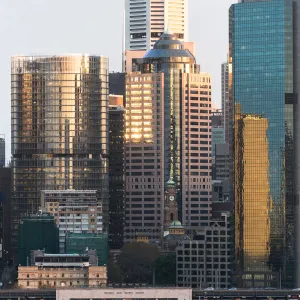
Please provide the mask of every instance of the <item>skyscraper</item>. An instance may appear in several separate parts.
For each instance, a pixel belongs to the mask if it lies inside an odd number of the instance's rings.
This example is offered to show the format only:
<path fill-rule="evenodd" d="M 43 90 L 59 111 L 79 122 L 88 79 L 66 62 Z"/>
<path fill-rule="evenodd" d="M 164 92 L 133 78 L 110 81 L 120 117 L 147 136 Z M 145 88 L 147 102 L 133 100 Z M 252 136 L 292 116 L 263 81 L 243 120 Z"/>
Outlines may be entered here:
<path fill-rule="evenodd" d="M 222 104 L 223 121 L 224 133 L 224 138 L 226 143 L 229 143 L 231 137 L 229 136 L 231 132 L 232 120 L 231 122 L 232 116 L 232 103 L 230 95 L 230 87 L 231 79 L 230 75 L 231 65 L 229 62 L 226 62 L 221 64 L 221 82 Z"/>
<path fill-rule="evenodd" d="M 211 122 L 212 130 L 211 128 L 212 135 L 211 133 L 212 143 L 212 156 L 214 162 L 215 152 L 215 148 L 217 144 L 223 144 L 224 142 L 224 133 L 223 118 L 224 118 L 222 110 L 215 110 L 217 111 L 212 111 L 211 116 Z"/>
<path fill-rule="evenodd" d="M 15 244 L 19 220 L 21 215 L 36 212 L 40 206 L 40 190 L 65 190 L 69 189 L 86 190 L 97 190 L 99 199 L 103 203 L 104 217 L 104 230 L 107 230 L 108 218 L 108 163 L 107 159 L 108 139 L 108 59 L 104 57 L 80 54 L 67 56 L 17 57 L 12 58 L 11 92 L 12 154 L 13 185 L 12 198 L 12 225 L 13 243 Z"/>
<path fill-rule="evenodd" d="M 0 139 L 0 167 L 5 167 L 5 135 L 0 135 L 1 136 Z"/>
<path fill-rule="evenodd" d="M 125 214 L 125 136 L 125 110 L 123 104 L 123 95 L 116 96 L 110 95 L 109 98 L 110 105 L 109 106 L 109 244 L 111 249 L 119 249 L 123 246 L 124 236 Z"/>
<path fill-rule="evenodd" d="M 223 117 L 226 117 L 224 116 L 225 112 L 225 106 L 226 100 L 228 97 L 228 64 L 229 63 L 225 62 L 221 64 L 221 86 L 222 106 Z M 224 124 L 224 119 L 223 122 Z"/>
<path fill-rule="evenodd" d="M 158 40 L 166 28 L 173 32 L 181 41 L 188 40 L 188 0 L 146 0 L 142 1 L 138 0 L 125 0 L 125 50 L 150 50 L 155 42 Z"/>
<path fill-rule="evenodd" d="M 12 172 L 11 168 L 0 168 L 0 241 L 1 245 L 0 247 L 1 251 L 0 252 L 0 265 L 2 260 L 4 262 L 10 261 L 12 256 L 11 245 L 11 221 L 10 217 L 11 211 L 11 186 Z"/>
<path fill-rule="evenodd" d="M 178 202 L 178 216 L 187 230 L 197 229 L 201 226 L 207 226 L 211 212 L 211 123 L 210 119 L 211 105 L 211 86 L 209 73 L 200 73 L 200 68 L 191 52 L 184 49 L 184 45 L 176 38 L 174 34 L 164 33 L 151 50 L 147 52 L 139 66 L 140 73 L 128 73 L 126 80 L 126 207 L 125 240 L 134 240 L 136 232 L 144 231 L 149 233 L 149 239 L 153 241 L 161 238 L 164 222 L 164 199 L 169 196 L 166 184 L 171 181 L 175 183 L 176 196 L 169 200 Z"/>
<path fill-rule="evenodd" d="M 238 285 L 244 287 L 293 286 L 294 277 L 296 287 L 299 287 L 299 245 L 298 228 L 294 228 L 299 219 L 293 215 L 299 210 L 299 176 L 299 155 L 294 155 L 297 151 L 299 137 L 296 133 L 299 129 L 299 117 L 294 118 L 299 112 L 298 104 L 299 84 L 295 79 L 299 78 L 299 62 L 298 58 L 300 13 L 298 0 L 277 0 L 265 1 L 245 0 L 231 6 L 229 23 L 230 59 L 232 58 L 232 91 L 234 114 L 234 169 L 235 199 L 235 237 L 236 273 Z M 296 244 L 293 243 L 296 236 Z"/>

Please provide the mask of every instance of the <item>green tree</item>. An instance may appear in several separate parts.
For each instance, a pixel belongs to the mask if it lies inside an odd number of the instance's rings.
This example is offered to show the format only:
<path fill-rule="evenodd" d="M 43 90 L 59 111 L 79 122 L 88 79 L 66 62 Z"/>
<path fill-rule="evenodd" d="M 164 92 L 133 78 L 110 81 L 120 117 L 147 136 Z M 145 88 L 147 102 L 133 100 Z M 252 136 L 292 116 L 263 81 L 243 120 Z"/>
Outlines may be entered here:
<path fill-rule="evenodd" d="M 163 285 L 176 285 L 176 254 L 174 253 L 170 254 L 166 255 L 168 256 L 160 256 L 155 262 L 155 270 L 156 284 Z"/>
<path fill-rule="evenodd" d="M 122 281 L 124 283 L 145 283 L 152 284 L 152 278 L 154 263 L 159 256 L 158 247 L 144 243 L 139 243 L 135 242 L 133 243 L 125 244 L 119 257 L 118 262 L 121 271 Z"/>
<path fill-rule="evenodd" d="M 117 264 L 113 261 L 113 257 L 110 257 L 109 261 L 108 262 L 107 271 L 108 279 L 108 283 L 121 283 L 121 271 L 119 265 Z"/>

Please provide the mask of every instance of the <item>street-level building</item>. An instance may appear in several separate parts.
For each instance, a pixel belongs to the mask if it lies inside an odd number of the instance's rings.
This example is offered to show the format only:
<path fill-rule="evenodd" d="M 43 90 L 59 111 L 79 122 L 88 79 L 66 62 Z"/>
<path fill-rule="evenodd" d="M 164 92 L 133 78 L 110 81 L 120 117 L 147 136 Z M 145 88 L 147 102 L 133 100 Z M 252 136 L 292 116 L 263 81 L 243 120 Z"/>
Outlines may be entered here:
<path fill-rule="evenodd" d="M 107 271 L 106 266 L 98 266 L 97 254 L 95 250 L 90 250 L 85 254 L 80 255 L 78 254 L 47 254 L 40 250 L 32 252 L 31 265 L 29 266 L 18 266 L 18 287 L 26 289 L 49 288 L 84 286 L 89 286 L 93 287 L 98 286 L 106 286 L 107 278 Z"/>
<path fill-rule="evenodd" d="M 84 288 L 78 289 L 58 289 L 56 294 L 57 300 L 84 300 L 82 299 L 96 300 L 100 299 L 107 300 L 120 300 L 118 299 L 129 300 L 135 299 L 144 300 L 154 300 L 152 299 L 161 300 L 192 300 L 192 289 L 188 288 L 160 288 L 150 287 L 148 288 L 112 288 L 108 289 L 102 288 L 103 289 L 92 288 L 88 289 Z"/>
<path fill-rule="evenodd" d="M 192 240 L 187 239 L 182 241 L 180 245 L 176 248 L 177 264 L 176 268 L 177 272 L 177 286 L 183 287 L 202 288 L 206 288 L 225 289 L 230 287 L 231 281 L 232 252 L 231 243 L 232 230 L 228 219 L 230 215 L 229 213 L 222 213 L 220 220 L 212 220 L 208 226 L 198 231 Z"/>

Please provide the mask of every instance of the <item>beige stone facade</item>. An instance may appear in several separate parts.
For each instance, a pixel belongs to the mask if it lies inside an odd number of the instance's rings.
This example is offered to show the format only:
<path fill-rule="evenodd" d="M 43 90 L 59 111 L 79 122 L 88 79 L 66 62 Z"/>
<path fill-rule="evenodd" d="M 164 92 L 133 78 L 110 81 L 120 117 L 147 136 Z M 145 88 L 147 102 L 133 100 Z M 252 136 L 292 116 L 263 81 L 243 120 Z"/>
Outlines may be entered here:
<path fill-rule="evenodd" d="M 127 300 L 138 299 L 151 300 L 155 299 L 160 300 L 192 300 L 192 288 L 136 288 L 132 289 L 128 288 L 124 289 L 120 288 L 108 289 L 78 289 L 57 289 L 56 294 L 56 300 L 79 300 L 88 299 L 92 300 L 101 299 L 116 300 L 120 299 Z"/>
<path fill-rule="evenodd" d="M 107 271 L 106 266 L 92 266 L 80 268 L 49 268 L 34 266 L 19 266 L 18 271 L 18 286 L 21 288 L 30 289 L 46 287 L 49 288 L 81 286 L 106 286 L 107 278 Z"/>

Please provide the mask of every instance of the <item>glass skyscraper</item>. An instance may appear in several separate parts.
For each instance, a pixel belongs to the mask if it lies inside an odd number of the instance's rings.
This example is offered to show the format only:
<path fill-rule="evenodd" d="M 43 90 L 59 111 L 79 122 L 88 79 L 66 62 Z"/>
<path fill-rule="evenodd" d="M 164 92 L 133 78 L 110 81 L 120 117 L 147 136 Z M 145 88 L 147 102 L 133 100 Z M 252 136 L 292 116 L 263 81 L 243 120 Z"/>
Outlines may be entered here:
<path fill-rule="evenodd" d="M 235 233 L 236 273 L 237 284 L 242 287 L 277 287 L 284 286 L 289 287 L 293 285 L 293 265 L 295 261 L 294 240 L 294 201 L 295 197 L 294 170 L 294 107 L 296 103 L 296 98 L 294 88 L 294 47 L 293 34 L 295 30 L 293 26 L 293 2 L 299 2 L 290 0 L 252 1 L 245 0 L 231 6 L 230 13 L 230 59 L 232 59 L 232 92 L 234 116 L 234 180 L 235 202 Z"/>
<path fill-rule="evenodd" d="M 11 204 L 12 208 L 12 234 L 14 246 L 16 241 L 18 224 L 22 215 L 37 212 L 40 206 L 40 190 L 65 190 L 69 189 L 84 190 L 97 190 L 99 199 L 103 202 L 104 218 L 104 230 L 107 225 L 108 195 L 108 163 L 107 159 L 108 149 L 108 61 L 106 57 L 81 55 L 38 57 L 13 57 L 11 69 L 11 111 L 13 187 Z"/>

